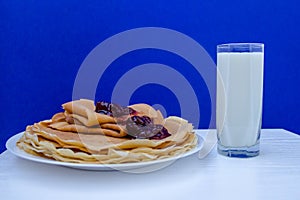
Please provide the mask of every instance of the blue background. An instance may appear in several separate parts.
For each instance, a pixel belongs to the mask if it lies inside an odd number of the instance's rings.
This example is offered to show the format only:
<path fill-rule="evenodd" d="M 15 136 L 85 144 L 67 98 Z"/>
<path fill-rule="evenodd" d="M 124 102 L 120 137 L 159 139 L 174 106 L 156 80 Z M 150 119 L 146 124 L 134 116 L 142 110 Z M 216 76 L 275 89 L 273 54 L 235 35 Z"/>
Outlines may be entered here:
<path fill-rule="evenodd" d="M 1 125 L 0 134 L 0 152 L 4 150 L 5 141 L 12 135 L 24 130 L 27 125 L 50 117 L 56 112 L 61 110 L 60 105 L 65 102 L 71 100 L 73 85 L 77 72 L 83 60 L 92 49 L 102 41 L 115 34 L 129 29 L 149 26 L 169 28 L 184 33 L 199 42 L 215 60 L 216 56 L 215 50 L 217 44 L 231 42 L 265 42 L 265 74 L 263 120 L 263 128 L 284 128 L 300 134 L 299 115 L 300 94 L 299 90 L 300 80 L 299 54 L 300 50 L 299 3 L 295 0 L 275 1 L 245 0 L 220 1 L 215 0 L 171 1 L 80 1 L 74 0 L 70 1 L 8 0 L 1 0 L 0 5 L 0 90 L 1 108 L 0 121 Z M 130 67 L 149 62 L 156 62 L 179 68 L 188 65 L 185 61 L 169 53 L 161 51 L 150 50 L 146 51 L 133 52 L 116 60 L 110 70 L 120 66 L 126 66 Z M 157 101 L 168 106 L 168 114 L 178 114 L 178 103 L 171 92 L 159 85 L 145 85 L 135 92 L 132 98 L 132 102 L 138 102 L 148 98 L 145 94 L 154 96 L 149 103 Z M 113 87 L 108 80 L 116 76 L 108 71 L 97 94 L 97 98 L 110 99 L 109 93 L 101 91 L 101 87 L 109 89 Z M 207 128 L 209 109 L 200 115 L 204 118 L 200 128 Z M 163 93 L 170 98 L 169 102 L 164 98 L 156 95 Z M 187 70 L 186 77 L 193 79 L 191 73 Z M 204 89 L 203 95 L 199 99 L 206 100 Z"/>

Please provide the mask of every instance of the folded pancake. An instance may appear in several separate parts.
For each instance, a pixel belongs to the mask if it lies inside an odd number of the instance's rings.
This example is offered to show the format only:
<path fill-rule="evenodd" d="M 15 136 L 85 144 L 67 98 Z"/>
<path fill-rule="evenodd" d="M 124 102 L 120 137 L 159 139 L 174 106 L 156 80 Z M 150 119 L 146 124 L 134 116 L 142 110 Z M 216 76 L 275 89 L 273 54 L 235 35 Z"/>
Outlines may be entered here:
<path fill-rule="evenodd" d="M 115 123 L 116 121 L 113 117 L 106 115 L 100 114 L 95 112 L 95 106 L 93 101 L 84 99 L 80 99 L 80 100 L 73 101 L 63 104 L 62 106 L 65 110 L 66 111 L 66 115 L 68 115 L 71 117 L 76 119 L 86 126 L 93 126 L 98 125 L 104 123 Z"/>
<path fill-rule="evenodd" d="M 107 123 L 98 124 L 93 126 L 86 126 L 79 121 L 79 122 L 71 116 L 62 112 L 55 114 L 52 118 L 52 120 L 48 127 L 50 127 L 57 130 L 68 132 L 74 132 L 92 134 L 98 134 L 107 135 L 115 137 L 123 137 L 127 135 L 126 130 L 121 126 L 117 124 L 116 125 L 116 121 L 112 122 L 111 121 Z M 102 116 L 106 116 L 107 115 L 98 114 Z"/>
<path fill-rule="evenodd" d="M 86 100 L 80 100 L 63 104 L 65 111 L 55 114 L 52 119 L 39 122 L 27 127 L 25 132 L 22 137 L 17 143 L 18 147 L 31 154 L 54 159 L 59 161 L 77 163 L 97 163 L 110 164 L 117 163 L 140 162 L 164 158 L 179 155 L 192 149 L 197 145 L 197 138 L 193 131 L 193 126 L 184 119 L 177 117 L 173 117 L 163 118 L 160 112 L 156 111 L 148 105 L 139 104 L 131 106 L 140 114 L 150 116 L 156 119 L 156 123 L 161 124 L 166 128 L 171 135 L 162 139 L 136 139 L 128 136 L 127 131 L 123 125 L 118 124 L 116 119 L 110 116 L 114 120 L 99 123 L 99 118 L 107 115 L 95 113 L 92 101 Z M 85 120 L 80 119 L 81 116 Z"/>

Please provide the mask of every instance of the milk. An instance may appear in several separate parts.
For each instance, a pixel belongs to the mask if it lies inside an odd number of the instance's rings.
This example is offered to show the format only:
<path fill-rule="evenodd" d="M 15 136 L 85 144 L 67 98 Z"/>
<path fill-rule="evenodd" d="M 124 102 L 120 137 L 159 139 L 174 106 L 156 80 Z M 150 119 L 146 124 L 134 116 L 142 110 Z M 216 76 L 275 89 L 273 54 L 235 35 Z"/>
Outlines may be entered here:
<path fill-rule="evenodd" d="M 229 147 L 242 147 L 256 145 L 260 132 L 261 125 L 262 107 L 263 83 L 263 52 L 223 52 L 217 54 L 217 66 L 218 70 L 217 81 L 217 118 L 216 118 L 219 142 L 221 145 Z"/>

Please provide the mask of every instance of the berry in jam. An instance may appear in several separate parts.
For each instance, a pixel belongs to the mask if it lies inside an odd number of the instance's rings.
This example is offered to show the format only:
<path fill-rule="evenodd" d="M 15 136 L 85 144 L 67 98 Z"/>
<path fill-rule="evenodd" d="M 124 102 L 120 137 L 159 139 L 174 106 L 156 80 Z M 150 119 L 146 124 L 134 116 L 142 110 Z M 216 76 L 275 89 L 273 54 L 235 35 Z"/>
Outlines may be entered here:
<path fill-rule="evenodd" d="M 161 127 L 163 128 L 159 131 L 161 132 L 159 132 L 155 135 L 149 138 L 150 139 L 160 140 L 170 136 L 171 135 L 165 127 Z"/>
<path fill-rule="evenodd" d="M 129 135 L 135 138 L 142 139 L 147 139 L 145 138 L 154 139 L 162 139 L 167 137 L 170 136 L 170 132 L 169 134 L 166 128 L 165 128 L 161 125 L 157 124 L 153 124 L 152 120 L 147 116 L 132 116 L 132 117 L 128 119 L 126 123 L 126 127 L 128 134 Z"/>
<path fill-rule="evenodd" d="M 127 115 L 133 115 L 138 114 L 136 113 L 138 112 L 133 109 L 128 107 L 124 107 L 117 104 L 105 102 L 106 101 L 100 101 L 96 103 L 96 110 L 94 110 L 98 113 L 107 115 L 115 117 L 121 117 Z"/>
<path fill-rule="evenodd" d="M 98 113 L 107 115 L 112 116 L 111 105 L 112 104 L 107 102 L 101 101 L 99 102 L 97 102 L 96 105 L 96 110 L 94 110 Z"/>
<path fill-rule="evenodd" d="M 140 117 L 142 116 L 132 116 L 131 119 L 136 125 L 141 126 L 143 127 L 148 125 L 151 124 L 152 124 L 152 120 L 149 118 L 151 117 L 145 116 Z"/>

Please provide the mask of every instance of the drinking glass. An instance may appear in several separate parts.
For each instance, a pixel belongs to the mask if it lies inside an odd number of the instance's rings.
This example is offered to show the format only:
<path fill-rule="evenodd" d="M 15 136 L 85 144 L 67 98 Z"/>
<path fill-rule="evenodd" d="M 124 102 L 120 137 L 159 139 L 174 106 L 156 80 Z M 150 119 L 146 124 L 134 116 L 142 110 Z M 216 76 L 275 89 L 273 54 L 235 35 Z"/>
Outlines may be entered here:
<path fill-rule="evenodd" d="M 261 127 L 262 115 L 263 85 L 264 57 L 264 44 L 258 43 L 232 43 L 228 44 L 221 44 L 217 46 L 217 111 L 216 115 L 218 143 L 218 153 L 230 157 L 251 157 L 259 155 L 259 148 Z"/>

